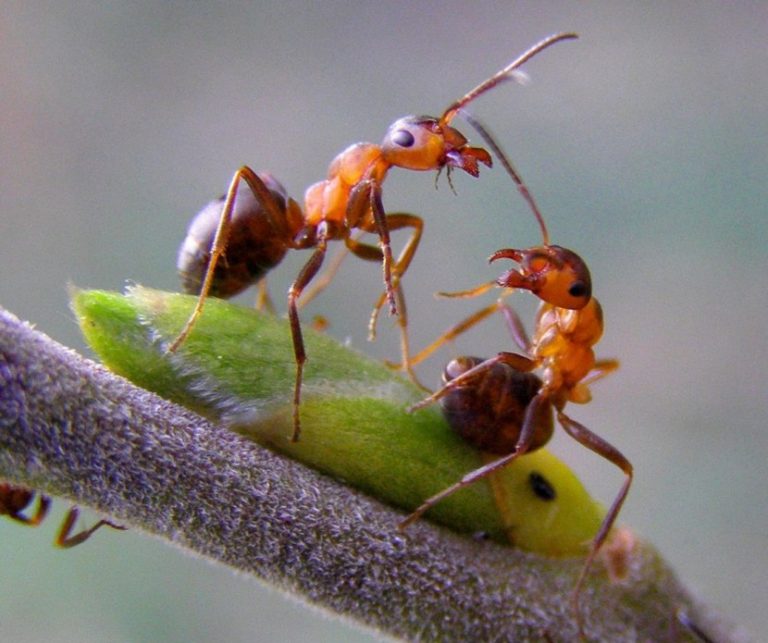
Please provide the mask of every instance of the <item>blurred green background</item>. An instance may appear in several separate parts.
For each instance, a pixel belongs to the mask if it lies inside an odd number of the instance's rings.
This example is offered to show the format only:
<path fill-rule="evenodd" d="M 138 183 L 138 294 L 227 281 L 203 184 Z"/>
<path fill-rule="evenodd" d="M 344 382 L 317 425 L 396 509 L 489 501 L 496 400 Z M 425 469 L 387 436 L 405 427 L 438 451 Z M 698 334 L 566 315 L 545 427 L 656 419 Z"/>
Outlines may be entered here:
<path fill-rule="evenodd" d="M 621 448 L 636 466 L 636 481 L 620 519 L 654 541 L 692 590 L 756 634 L 768 632 L 763 591 L 768 571 L 766 369 L 768 146 L 768 4 L 757 2 L 598 3 L 148 2 L 5 2 L 0 10 L 0 212 L 1 304 L 63 343 L 85 351 L 67 302 L 66 283 L 119 290 L 127 280 L 176 290 L 175 253 L 191 214 L 222 191 L 240 163 L 273 172 L 299 200 L 306 186 L 323 177 L 332 157 L 353 141 L 379 141 L 390 122 L 407 113 L 439 114 L 447 105 L 537 40 L 554 31 L 577 30 L 582 40 L 558 45 L 527 65 L 530 86 L 505 85 L 474 103 L 473 111 L 496 135 L 539 200 L 556 242 L 577 250 L 589 263 L 608 326 L 598 354 L 620 357 L 623 369 L 595 387 L 593 403 L 570 413 Z M 0 520 L 0 630 L 7 641 L 206 641 L 364 641 L 371 637 L 220 568 L 189 557 L 139 533 L 99 533 L 85 546 L 64 553 L 49 546 L 66 503 L 58 502 L 56 515 L 39 530 L 24 529 Z M 478 304 L 433 300 L 432 291 L 466 288 L 497 275 L 484 258 L 499 247 L 533 245 L 540 239 L 532 217 L 501 170 L 484 172 L 480 180 L 454 174 L 455 197 L 443 179 L 436 192 L 433 175 L 392 170 L 384 191 L 386 209 L 414 211 L 426 219 L 425 238 L 405 281 L 416 348 Z M 379 267 L 349 260 L 332 287 L 304 315 L 325 314 L 333 334 L 384 358 L 398 355 L 393 322 L 385 318 L 376 344 L 365 342 L 366 319 L 380 281 Z M 580 473 L 598 498 L 609 503 L 622 479 L 612 466 L 559 437 L 554 448 Z M 492 320 L 418 371 L 434 383 L 443 362 L 454 354 L 488 355 L 511 346 L 500 320 Z M 306 257 L 296 252 L 270 278 L 278 302 Z M 532 296 L 513 298 L 526 319 L 534 312 Z"/>

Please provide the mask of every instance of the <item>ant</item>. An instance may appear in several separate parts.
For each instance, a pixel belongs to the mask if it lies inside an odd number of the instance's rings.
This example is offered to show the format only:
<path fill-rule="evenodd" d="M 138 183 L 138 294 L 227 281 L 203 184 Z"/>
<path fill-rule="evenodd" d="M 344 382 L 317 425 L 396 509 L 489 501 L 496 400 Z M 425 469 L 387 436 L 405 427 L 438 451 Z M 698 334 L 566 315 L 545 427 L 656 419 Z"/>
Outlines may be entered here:
<path fill-rule="evenodd" d="M 200 238 L 204 244 L 212 236 L 208 252 L 190 262 L 180 259 L 187 289 L 198 294 L 197 304 L 183 328 L 167 349 L 172 353 L 185 341 L 203 310 L 205 299 L 226 280 L 217 267 L 235 233 L 235 219 L 240 212 L 259 220 L 252 227 L 259 230 L 258 242 L 247 250 L 247 271 L 234 275 L 224 270 L 242 288 L 263 278 L 266 272 L 278 264 L 288 249 L 315 249 L 288 290 L 288 311 L 296 364 L 296 374 L 293 401 L 293 442 L 300 436 L 299 403 L 304 364 L 307 359 L 298 312 L 298 299 L 321 268 L 330 240 L 342 240 L 348 251 L 364 260 L 381 262 L 385 291 L 375 304 L 369 327 L 372 335 L 379 309 L 388 301 L 391 314 L 400 314 L 401 337 L 405 338 L 406 318 L 399 283 L 410 264 L 421 237 L 424 222 L 416 215 L 404 213 L 385 214 L 382 199 L 382 185 L 391 167 L 420 171 L 447 169 L 449 181 L 451 169 L 458 168 L 477 178 L 480 164 L 492 166 L 492 156 L 483 148 L 470 146 L 467 139 L 449 123 L 472 101 L 504 81 L 523 77 L 518 68 L 538 53 L 557 42 L 578 37 L 573 33 L 558 33 L 542 40 L 447 108 L 441 117 L 407 116 L 397 120 L 389 127 L 381 145 L 357 142 L 341 152 L 330 164 L 327 178 L 312 185 L 305 192 L 303 211 L 296 201 L 288 198 L 279 183 L 244 166 L 235 172 L 223 201 L 215 207 L 219 220 L 214 230 L 215 214 L 198 215 L 210 222 L 191 225 L 203 229 Z M 389 231 L 411 228 L 411 235 L 397 260 L 393 262 Z M 378 234 L 378 246 L 360 242 L 358 234 Z M 404 369 L 411 373 L 406 342 L 402 339 Z M 244 181 L 250 189 L 250 196 L 238 187 Z M 240 206 L 239 201 L 250 198 L 250 205 Z"/>
<path fill-rule="evenodd" d="M 43 494 L 38 494 L 37 508 L 31 516 L 21 513 L 33 503 L 36 492 L 25 487 L 13 485 L 5 482 L 0 482 L 0 515 L 6 515 L 11 519 L 25 525 L 34 527 L 40 524 L 46 516 L 50 507 L 51 501 L 49 497 Z M 92 527 L 72 535 L 72 531 L 79 515 L 78 507 L 72 507 L 68 512 L 53 543 L 60 548 L 71 548 L 84 542 L 98 529 L 103 526 L 108 526 L 114 529 L 123 530 L 127 528 L 112 523 L 106 520 L 100 520 Z"/>
<path fill-rule="evenodd" d="M 591 277 L 586 263 L 574 252 L 560 246 L 546 244 L 526 249 L 502 249 L 492 255 L 489 260 L 509 259 L 517 263 L 519 268 L 511 268 L 494 282 L 504 288 L 528 290 L 542 300 L 536 318 L 534 335 L 530 340 L 515 310 L 500 301 L 480 311 L 451 329 L 429 347 L 430 352 L 496 310 L 502 311 L 513 338 L 526 354 L 501 352 L 458 373 L 439 390 L 412 407 L 413 411 L 453 394 L 468 382 L 478 387 L 479 378 L 493 378 L 501 365 L 526 374 L 540 368 L 541 383 L 523 411 L 515 407 L 512 418 L 524 416 L 519 428 L 513 423 L 506 424 L 508 434 L 498 438 L 503 456 L 465 475 L 461 480 L 428 499 L 399 525 L 403 529 L 419 518 L 430 508 L 451 494 L 488 476 L 526 453 L 547 444 L 552 434 L 552 412 L 566 432 L 579 443 L 613 463 L 622 470 L 626 478 L 595 536 L 573 592 L 573 604 L 581 628 L 578 598 L 588 571 L 610 532 L 629 490 L 633 475 L 633 465 L 616 448 L 565 413 L 564 408 L 568 402 L 583 404 L 591 400 L 589 385 L 618 368 L 618 361 L 613 359 L 596 359 L 592 348 L 603 334 L 603 317 L 599 302 L 592 296 Z M 497 431 L 496 426 L 486 422 L 487 431 Z M 488 288 L 485 284 L 469 293 L 474 294 Z M 492 444 L 497 436 L 483 438 Z"/>

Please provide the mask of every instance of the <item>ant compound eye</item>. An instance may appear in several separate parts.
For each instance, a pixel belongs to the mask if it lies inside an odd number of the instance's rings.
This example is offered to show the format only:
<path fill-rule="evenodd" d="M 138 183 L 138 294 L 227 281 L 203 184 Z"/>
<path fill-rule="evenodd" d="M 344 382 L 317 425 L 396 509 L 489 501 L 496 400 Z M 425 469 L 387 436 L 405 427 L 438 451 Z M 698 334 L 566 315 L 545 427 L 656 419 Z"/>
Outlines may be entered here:
<path fill-rule="evenodd" d="M 415 139 L 413 135 L 410 131 L 403 129 L 394 132 L 391 139 L 393 143 L 401 147 L 406 148 L 412 147 L 415 142 Z"/>
<path fill-rule="evenodd" d="M 589 290 L 587 284 L 582 281 L 575 281 L 569 288 L 568 292 L 572 297 L 579 298 L 583 297 L 588 295 Z"/>
<path fill-rule="evenodd" d="M 550 501 L 556 499 L 556 491 L 550 482 L 542 475 L 534 471 L 529 474 L 529 483 L 535 495 L 543 500 Z"/>

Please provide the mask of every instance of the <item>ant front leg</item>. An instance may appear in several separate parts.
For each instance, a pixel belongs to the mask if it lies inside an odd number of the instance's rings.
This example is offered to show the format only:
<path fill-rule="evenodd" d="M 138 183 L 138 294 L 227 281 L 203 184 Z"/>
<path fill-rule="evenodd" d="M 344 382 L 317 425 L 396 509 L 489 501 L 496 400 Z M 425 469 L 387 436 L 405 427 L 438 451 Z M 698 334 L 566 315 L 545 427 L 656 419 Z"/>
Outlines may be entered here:
<path fill-rule="evenodd" d="M 609 443 L 578 422 L 565 415 L 562 411 L 557 411 L 557 419 L 565 431 L 578 442 L 587 448 L 613 463 L 622 470 L 626 477 L 623 484 L 605 516 L 596 535 L 593 539 L 592 544 L 573 591 L 572 601 L 580 631 L 582 630 L 582 624 L 579 603 L 580 592 L 587 575 L 596 556 L 608 536 L 626 498 L 633 478 L 633 467 L 629 460 L 619 451 Z"/>
<path fill-rule="evenodd" d="M 409 342 L 407 332 L 408 318 L 404 295 L 398 279 L 402 273 L 398 273 L 402 259 L 403 271 L 408 267 L 421 235 L 423 223 L 418 216 L 406 214 L 392 214 L 398 224 L 402 221 L 408 221 L 397 227 L 413 226 L 415 231 L 406 247 L 398 260 L 393 281 L 394 289 L 398 310 L 398 325 L 400 329 L 402 366 L 397 364 L 396 368 L 405 370 L 413 382 L 425 391 L 430 391 L 418 379 L 411 367 Z M 357 238 L 348 237 L 345 238 L 346 248 L 356 256 L 367 261 L 382 261 L 382 252 L 380 248 L 369 244 L 359 242 Z M 386 293 L 383 293 L 377 301 L 372 314 L 372 321 L 386 300 Z M 369 335 L 369 341 L 373 341 L 374 337 Z M 414 219 L 419 223 L 414 223 Z"/>
<path fill-rule="evenodd" d="M 397 282 L 395 289 L 399 313 L 398 318 L 398 325 L 400 332 L 401 361 L 398 365 L 388 361 L 384 361 L 389 367 L 405 371 L 411 381 L 425 392 L 430 393 L 431 389 L 423 384 L 418 378 L 413 368 L 414 364 L 410 356 L 410 344 L 408 334 L 408 316 L 404 293 L 401 285 Z M 369 335 L 369 342 L 373 339 Z"/>
<path fill-rule="evenodd" d="M 512 307 L 504 303 L 499 298 L 499 307 L 504 318 L 509 332 L 518 347 L 528 354 L 531 354 L 532 348 L 531 341 L 525 328 L 523 323 L 518 314 Z"/>
<path fill-rule="evenodd" d="M 55 546 L 62 548 L 70 548 L 83 543 L 97 530 L 103 526 L 108 526 L 117 530 L 124 530 L 127 528 L 103 519 L 98 521 L 93 527 L 82 531 L 74 535 L 70 535 L 80 512 L 77 507 L 72 507 L 67 514 L 63 522 L 55 540 Z"/>
<path fill-rule="evenodd" d="M 418 216 L 407 213 L 391 213 L 386 216 L 388 231 L 398 230 L 404 228 L 412 228 L 412 233 L 392 269 L 392 283 L 394 288 L 398 287 L 400 280 L 407 270 L 419 245 L 423 230 L 423 220 Z M 385 291 L 379 298 L 375 304 L 369 322 L 369 341 L 374 341 L 376 336 L 376 329 L 379 313 L 389 295 Z M 407 322 L 401 321 L 401 329 L 407 327 Z M 401 310 L 400 316 L 402 320 L 405 316 Z"/>
<path fill-rule="evenodd" d="M 397 297 L 398 317 L 398 324 L 400 331 L 401 359 L 401 368 L 406 371 L 412 381 L 426 391 L 430 391 L 418 379 L 415 374 L 410 356 L 410 346 L 408 336 L 408 318 L 404 295 L 400 281 L 409 267 L 420 242 L 423 231 L 423 220 L 418 216 L 407 213 L 392 213 L 387 216 L 387 225 L 390 230 L 397 230 L 405 228 L 411 228 L 412 232 L 393 267 L 392 274 L 392 282 Z M 375 340 L 378 317 L 386 299 L 386 293 L 382 293 L 373 308 L 369 322 L 369 341 Z"/>
<path fill-rule="evenodd" d="M 347 205 L 347 223 L 350 228 L 357 227 L 371 232 L 375 231 L 379 236 L 382 259 L 382 266 L 385 289 L 390 306 L 390 312 L 393 316 L 398 313 L 392 275 L 392 266 L 393 262 L 387 216 L 384 210 L 381 195 L 381 185 L 373 179 L 365 179 L 356 184 L 350 192 Z M 372 218 L 373 226 L 368 225 L 370 220 L 367 215 L 370 211 Z"/>
<path fill-rule="evenodd" d="M 288 293 L 288 313 L 294 349 L 296 365 L 296 375 L 294 388 L 293 411 L 293 432 L 291 438 L 291 442 L 298 442 L 300 434 L 300 416 L 299 412 L 301 388 L 303 377 L 303 368 L 307 358 L 306 354 L 298 311 L 298 301 L 304 289 L 320 270 L 327 251 L 327 239 L 326 234 L 324 230 L 319 234 L 317 247 L 290 287 Z"/>
<path fill-rule="evenodd" d="M 276 229 L 284 228 L 286 224 L 278 206 L 269 190 L 262 180 L 249 166 L 242 166 L 232 177 L 226 196 L 213 242 L 210 251 L 210 257 L 196 305 L 193 311 L 182 329 L 168 348 L 168 352 L 175 352 L 188 336 L 202 312 L 214 280 L 216 265 L 226 250 L 234 205 L 238 188 L 242 180 L 246 182 Z"/>
<path fill-rule="evenodd" d="M 412 367 L 426 359 L 443 346 L 469 330 L 504 307 L 500 297 L 498 300 L 479 310 L 464 319 L 440 335 L 435 340 L 409 359 Z M 486 291 L 496 284 L 492 282 L 488 284 L 484 284 L 472 290 L 453 293 L 437 293 L 441 296 L 458 297 L 473 297 Z M 390 366 L 399 367 L 399 365 L 390 364 Z"/>
<path fill-rule="evenodd" d="M 400 313 L 398 316 L 398 324 L 400 331 L 401 361 L 399 368 L 405 371 L 411 381 L 425 392 L 430 393 L 431 389 L 423 384 L 418 378 L 413 368 L 413 364 L 410 355 L 410 346 L 407 329 L 408 323 L 408 317 L 404 294 L 401 286 L 397 283 L 396 288 L 397 302 Z"/>

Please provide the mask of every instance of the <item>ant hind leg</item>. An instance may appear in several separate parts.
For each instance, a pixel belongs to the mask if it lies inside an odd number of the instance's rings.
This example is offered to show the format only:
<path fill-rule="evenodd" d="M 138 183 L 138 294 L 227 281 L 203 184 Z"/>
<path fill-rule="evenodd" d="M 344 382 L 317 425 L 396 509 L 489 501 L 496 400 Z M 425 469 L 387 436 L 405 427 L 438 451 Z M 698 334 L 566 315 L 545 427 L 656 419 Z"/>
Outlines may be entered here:
<path fill-rule="evenodd" d="M 210 257 L 196 305 L 182 329 L 170 345 L 167 350 L 172 353 L 176 351 L 186 339 L 200 316 L 213 283 L 216 265 L 226 250 L 234 205 L 237 191 L 241 181 L 245 181 L 248 185 L 272 222 L 278 229 L 287 225 L 271 193 L 260 177 L 248 166 L 242 166 L 233 176 L 227 191 L 219 222 L 210 251 Z"/>

